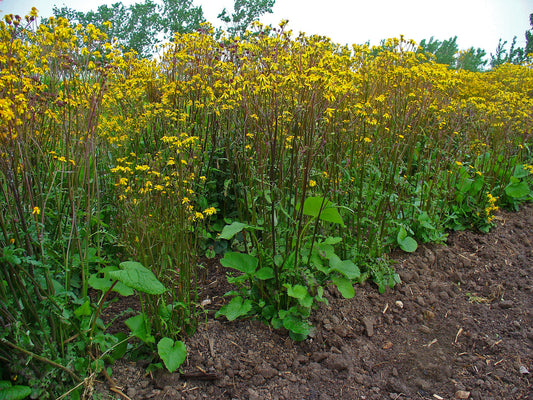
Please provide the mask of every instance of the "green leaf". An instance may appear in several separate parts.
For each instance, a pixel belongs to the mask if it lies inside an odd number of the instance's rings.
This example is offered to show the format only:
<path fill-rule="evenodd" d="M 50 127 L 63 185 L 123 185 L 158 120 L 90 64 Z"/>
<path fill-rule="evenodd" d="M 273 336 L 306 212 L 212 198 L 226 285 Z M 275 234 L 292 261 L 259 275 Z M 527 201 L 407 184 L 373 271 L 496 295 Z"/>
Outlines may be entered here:
<path fill-rule="evenodd" d="M 330 262 L 331 270 L 336 271 L 342 274 L 349 279 L 352 280 L 359 278 L 361 273 L 359 268 L 352 261 L 348 260 L 341 261 L 340 259 L 332 259 Z"/>
<path fill-rule="evenodd" d="M 530 172 L 524 168 L 524 165 L 520 164 L 517 164 L 513 173 L 513 176 L 517 178 L 524 178 L 528 176 L 529 176 Z"/>
<path fill-rule="evenodd" d="M 333 276 L 332 281 L 336 286 L 339 291 L 344 298 L 349 299 L 353 298 L 355 294 L 355 291 L 352 283 L 350 280 L 343 276 Z"/>
<path fill-rule="evenodd" d="M 341 237 L 327 237 L 324 241 L 323 243 L 329 245 L 334 245 L 339 243 L 343 240 L 342 239 Z"/>
<path fill-rule="evenodd" d="M 233 237 L 244 229 L 250 227 L 247 224 L 235 221 L 231 224 L 224 227 L 221 233 L 218 238 L 221 239 L 231 240 Z"/>
<path fill-rule="evenodd" d="M 185 361 L 187 353 L 186 347 L 184 343 L 179 341 L 174 342 L 171 338 L 165 337 L 159 341 L 157 346 L 159 355 L 168 371 L 171 373 L 177 370 L 182 364 Z"/>
<path fill-rule="evenodd" d="M 505 193 L 510 197 L 514 199 L 518 199 L 522 198 L 526 196 L 530 193 L 530 189 L 526 181 L 519 181 L 516 177 L 511 177 L 511 182 L 505 189 Z"/>
<path fill-rule="evenodd" d="M 126 320 L 125 323 L 130 329 L 133 336 L 134 336 L 146 343 L 155 343 L 155 338 L 151 334 L 151 330 L 150 325 L 142 313 Z"/>
<path fill-rule="evenodd" d="M 409 236 L 408 235 L 406 230 L 404 227 L 400 227 L 397 237 L 397 242 L 400 247 L 403 251 L 409 252 L 413 252 L 416 251 L 418 245 L 417 244 L 416 240 Z"/>
<path fill-rule="evenodd" d="M 250 299 L 243 300 L 241 296 L 236 296 L 227 304 L 220 308 L 220 309 L 215 316 L 217 319 L 220 315 L 224 315 L 230 321 L 234 320 L 241 316 L 247 315 L 250 311 L 252 307 L 252 303 Z"/>
<path fill-rule="evenodd" d="M 30 387 L 26 386 L 19 385 L 11 386 L 6 386 L 5 387 L 3 383 L 1 388 L 0 386 L 0 400 L 21 400 L 25 398 L 30 395 L 32 391 Z M 6 382 L 12 385 L 7 381 L 0 381 L 2 382 Z"/>
<path fill-rule="evenodd" d="M 397 242 L 399 243 L 405 239 L 408 235 L 407 236 L 407 232 L 404 227 L 400 227 L 397 237 Z"/>
<path fill-rule="evenodd" d="M 129 341 L 125 340 L 128 336 L 123 332 L 118 332 L 112 336 L 116 337 L 115 338 L 117 343 L 112 350 L 110 355 L 113 360 L 117 360 L 120 359 L 126 354 L 128 346 L 128 342 Z"/>
<path fill-rule="evenodd" d="M 411 237 L 406 237 L 405 239 L 400 242 L 399 243 L 400 248 L 404 251 L 411 253 L 417 250 L 418 245 L 415 239 Z"/>
<path fill-rule="evenodd" d="M 156 295 L 164 293 L 166 289 L 162 283 L 157 279 L 153 272 L 146 268 L 140 263 L 132 261 L 128 261 L 120 263 L 121 270 L 109 272 L 110 277 L 123 283 L 129 287 L 144 293 Z"/>
<path fill-rule="evenodd" d="M 91 307 L 90 306 L 90 300 L 86 300 L 83 305 L 74 310 L 74 314 L 78 317 L 82 316 L 86 316 L 91 315 L 92 311 Z"/>
<path fill-rule="evenodd" d="M 322 197 L 308 197 L 305 201 L 303 207 L 303 214 L 317 218 L 323 221 L 328 222 L 339 224 L 342 226 L 344 226 L 343 220 L 334 204 Z"/>
<path fill-rule="evenodd" d="M 302 285 L 295 285 L 293 286 L 289 284 L 284 284 L 283 286 L 287 288 L 287 292 L 288 296 L 298 299 L 304 299 L 307 295 L 308 297 L 308 292 L 306 287 Z"/>
<path fill-rule="evenodd" d="M 223 266 L 228 268 L 232 268 L 249 275 L 253 275 L 258 265 L 258 259 L 255 257 L 245 253 L 227 252 L 224 257 L 219 261 Z"/>
<path fill-rule="evenodd" d="M 292 314 L 287 314 L 283 319 L 283 324 L 284 328 L 296 334 L 303 335 L 307 336 L 309 333 L 311 328 L 308 322 Z"/>
<path fill-rule="evenodd" d="M 260 280 L 266 280 L 274 278 L 275 274 L 273 269 L 269 267 L 264 267 L 255 272 L 255 277 Z"/>
<path fill-rule="evenodd" d="M 481 190 L 484 184 L 484 180 L 483 176 L 478 176 L 474 181 L 470 189 L 470 194 L 474 196 Z"/>

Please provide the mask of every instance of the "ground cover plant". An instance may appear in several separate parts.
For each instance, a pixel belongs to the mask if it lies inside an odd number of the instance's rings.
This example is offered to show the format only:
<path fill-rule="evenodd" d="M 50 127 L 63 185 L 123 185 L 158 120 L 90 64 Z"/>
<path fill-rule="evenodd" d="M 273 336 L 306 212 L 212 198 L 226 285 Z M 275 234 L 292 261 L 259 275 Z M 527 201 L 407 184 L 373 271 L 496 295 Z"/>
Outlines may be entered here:
<path fill-rule="evenodd" d="M 177 370 L 186 356 L 185 339 L 193 334 L 203 311 L 197 300 L 198 278 L 205 272 L 200 260 L 220 254 L 222 265 L 236 271 L 227 280 L 235 286 L 217 315 L 224 318 L 255 317 L 287 332 L 293 340 L 305 340 L 314 330 L 308 318 L 319 303 L 327 302 L 323 288 L 333 284 L 346 299 L 354 296 L 354 283 L 370 280 L 383 292 L 400 281 L 387 254 L 396 247 L 412 253 L 420 243 L 445 242 L 448 230 L 490 230 L 497 207 L 514 207 L 532 198 L 533 71 L 530 65 L 504 65 L 484 73 L 451 70 L 416 52 L 417 44 L 399 37 L 378 47 L 337 45 L 325 37 L 293 35 L 283 22 L 277 29 L 256 25 L 241 38 L 217 37 L 208 25 L 196 33 L 177 35 L 154 60 L 142 59 L 109 43 L 105 33 L 92 26 L 73 26 L 61 17 L 34 27 L 35 10 L 25 19 L 6 15 L 0 26 L 0 184 L 1 190 L 0 253 L 0 358 L 5 361 L 1 377 L 7 381 L 5 387 L 36 398 L 89 396 L 96 376 L 108 373 L 106 366 L 127 353 L 150 360 L 149 369 Z M 124 311 L 131 334 L 112 333 L 112 321 L 105 324 L 100 315 L 115 297 L 138 294 L 142 312 Z"/>

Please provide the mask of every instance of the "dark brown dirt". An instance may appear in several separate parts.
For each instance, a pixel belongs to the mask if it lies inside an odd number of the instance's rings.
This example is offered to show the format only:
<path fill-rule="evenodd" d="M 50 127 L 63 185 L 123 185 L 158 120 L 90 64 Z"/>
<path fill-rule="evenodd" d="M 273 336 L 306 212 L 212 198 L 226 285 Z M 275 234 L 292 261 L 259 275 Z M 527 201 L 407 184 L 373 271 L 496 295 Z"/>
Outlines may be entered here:
<path fill-rule="evenodd" d="M 317 329 L 313 337 L 301 343 L 292 342 L 285 333 L 274 331 L 260 322 L 251 320 L 231 322 L 214 319 L 212 311 L 191 339 L 187 339 L 188 357 L 181 372 L 209 378 L 202 371 L 215 374 L 217 379 L 205 380 L 166 373 L 147 374 L 141 363 L 121 361 L 112 366 L 114 379 L 130 399 L 294 399 L 301 400 L 356 399 L 533 399 L 533 205 L 526 205 L 517 213 L 499 213 L 497 226 L 489 235 L 461 231 L 450 235 L 446 246 L 429 245 L 420 247 L 415 254 L 396 253 L 391 256 L 399 263 L 395 267 L 403 282 L 382 296 L 372 284 L 356 285 L 356 296 L 350 300 L 340 298 L 334 290 L 329 290 L 329 306 L 324 305 L 314 313 L 313 321 Z M 206 307 L 217 309 L 222 301 L 221 295 L 228 289 L 221 266 L 211 264 L 202 299 L 212 303 Z M 101 383 L 97 388 L 103 398 L 121 398 Z"/>

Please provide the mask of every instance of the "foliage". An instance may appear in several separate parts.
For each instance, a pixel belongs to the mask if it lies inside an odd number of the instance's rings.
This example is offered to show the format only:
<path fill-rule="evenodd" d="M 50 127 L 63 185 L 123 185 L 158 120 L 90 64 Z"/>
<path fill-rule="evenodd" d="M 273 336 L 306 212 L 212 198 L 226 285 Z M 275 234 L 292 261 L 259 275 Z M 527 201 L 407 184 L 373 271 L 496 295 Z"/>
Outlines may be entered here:
<path fill-rule="evenodd" d="M 420 40 L 418 52 L 433 54 L 435 62 L 442 64 L 448 65 L 453 68 L 456 62 L 456 57 L 455 57 L 458 52 L 457 36 L 442 41 L 435 39 L 432 37 L 428 40 L 426 39 Z"/>
<path fill-rule="evenodd" d="M 216 313 L 229 319 L 257 316 L 278 329 L 285 329 L 294 340 L 303 340 L 314 332 L 308 318 L 315 307 L 326 300 L 326 291 L 337 291 L 346 298 L 354 296 L 354 284 L 369 279 L 383 292 L 399 281 L 386 254 L 395 247 L 413 252 L 421 242 L 445 241 L 448 229 L 490 230 L 499 206 L 513 208 L 532 198 L 532 101 L 533 74 L 531 65 L 505 64 L 483 73 L 461 68 L 454 71 L 421 53 L 413 41 L 391 38 L 378 47 L 337 45 L 326 38 L 301 34 L 295 38 L 284 23 L 274 29 L 256 24 L 241 37 L 217 36 L 209 25 L 194 33 L 176 34 L 158 59 L 146 60 L 107 42 L 106 34 L 92 25 L 74 26 L 62 18 L 52 18 L 32 28 L 36 10 L 25 20 L 8 15 L 0 25 L 0 312 L 0 358 L 36 398 L 52 398 L 72 384 L 77 395 L 89 395 L 91 382 L 107 365 L 132 350 L 146 349 L 162 361 L 151 366 L 175 371 L 186 356 L 183 339 L 194 332 L 199 311 L 197 304 L 198 254 L 211 247 L 224 254 L 221 263 L 231 271 L 228 280 L 235 285 L 227 304 Z M 138 294 L 141 313 L 124 312 L 129 333 L 111 334 L 102 316 L 112 290 L 123 296 Z"/>
<path fill-rule="evenodd" d="M 260 16 L 266 13 L 272 13 L 272 8 L 275 4 L 275 0 L 235 0 L 232 14 L 225 7 L 217 17 L 227 24 L 227 32 L 232 36 L 242 36 L 254 21 L 258 21 Z"/>
<path fill-rule="evenodd" d="M 533 52 L 533 13 L 529 15 L 529 21 L 531 28 L 531 29 L 525 32 L 526 45 L 524 49 L 524 53 L 528 56 L 530 56 Z"/>

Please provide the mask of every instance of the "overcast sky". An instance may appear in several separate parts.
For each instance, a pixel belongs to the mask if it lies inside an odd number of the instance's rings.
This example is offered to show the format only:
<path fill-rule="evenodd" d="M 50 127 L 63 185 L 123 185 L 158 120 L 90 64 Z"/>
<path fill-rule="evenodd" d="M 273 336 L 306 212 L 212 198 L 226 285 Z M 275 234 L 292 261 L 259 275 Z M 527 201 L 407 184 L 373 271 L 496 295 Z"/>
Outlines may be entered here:
<path fill-rule="evenodd" d="M 533 13 L 533 0 L 285 0 L 276 0 L 273 14 L 263 16 L 262 22 L 277 24 L 283 19 L 289 19 L 289 28 L 296 33 L 302 31 L 311 34 L 325 35 L 342 44 L 349 43 L 361 44 L 369 40 L 371 44 L 379 44 L 381 39 L 396 37 L 402 34 L 408 39 L 419 40 L 433 36 L 437 39 L 443 40 L 457 35 L 459 47 L 465 49 L 472 46 L 484 48 L 489 53 L 494 52 L 500 38 L 509 42 L 517 35 L 517 44 L 522 48 L 525 44 L 524 32 L 529 29 L 529 14 Z M 32 6 L 38 7 L 40 16 L 51 16 L 53 4 L 60 6 L 66 5 L 77 10 L 86 11 L 93 9 L 104 3 L 111 4 L 119 0 L 0 0 L 0 14 L 11 13 L 27 14 Z M 194 5 L 202 5 L 206 19 L 216 25 L 221 25 L 216 16 L 225 7 L 231 8 L 234 0 L 194 0 Z M 124 0 L 123 4 L 132 4 L 135 0 Z"/>

